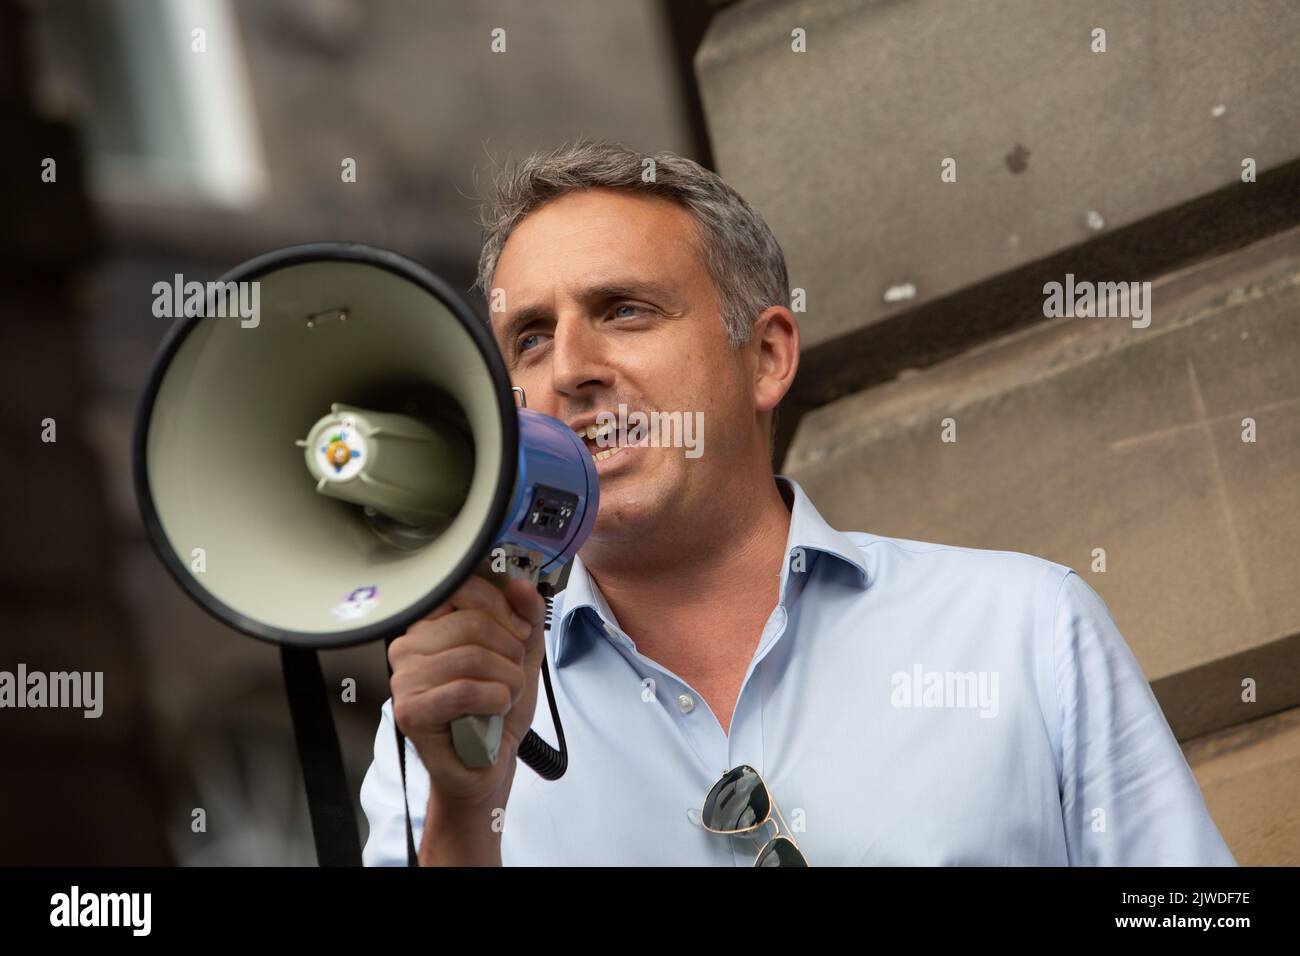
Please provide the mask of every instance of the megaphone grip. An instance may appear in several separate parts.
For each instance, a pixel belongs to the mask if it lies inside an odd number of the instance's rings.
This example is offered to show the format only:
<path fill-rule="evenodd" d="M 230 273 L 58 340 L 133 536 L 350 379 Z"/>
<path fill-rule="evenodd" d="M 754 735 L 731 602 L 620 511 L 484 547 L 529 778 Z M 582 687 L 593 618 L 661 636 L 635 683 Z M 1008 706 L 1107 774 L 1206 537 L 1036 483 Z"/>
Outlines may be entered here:
<path fill-rule="evenodd" d="M 454 746 L 464 765 L 471 768 L 480 768 L 494 765 L 499 754 L 504 718 L 500 715 L 483 716 L 475 715 L 466 715 L 451 721 L 451 728 Z"/>
<path fill-rule="evenodd" d="M 465 715 L 452 721 L 450 725 L 455 750 L 467 768 L 480 768 L 494 765 L 499 755 L 504 719 L 504 715 Z M 502 590 L 515 578 L 527 578 L 535 584 L 539 581 L 542 554 L 505 545 L 504 555 L 486 558 L 475 573 Z M 498 563 L 504 563 L 504 569 L 497 570 Z"/>

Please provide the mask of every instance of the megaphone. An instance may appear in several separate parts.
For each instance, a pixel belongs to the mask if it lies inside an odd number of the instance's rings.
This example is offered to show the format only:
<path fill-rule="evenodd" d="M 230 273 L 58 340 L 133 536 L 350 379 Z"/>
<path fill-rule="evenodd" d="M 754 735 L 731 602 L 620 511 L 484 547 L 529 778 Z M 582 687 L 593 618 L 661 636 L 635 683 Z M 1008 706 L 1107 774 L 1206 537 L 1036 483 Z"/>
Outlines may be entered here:
<path fill-rule="evenodd" d="M 594 525 L 600 496 L 593 457 L 580 436 L 556 419 L 528 409 L 511 383 L 489 330 L 440 278 L 393 252 L 353 243 L 318 243 L 277 250 L 245 262 L 202 290 L 204 307 L 177 319 L 158 350 L 137 411 L 133 456 L 137 500 L 151 543 L 174 579 L 202 608 L 237 630 L 289 650 L 334 648 L 394 637 L 448 599 L 475 572 L 500 585 L 519 575 L 542 585 L 574 556 Z M 452 724 L 457 752 L 468 766 L 490 766 L 498 756 L 502 715 L 468 715 Z M 519 752 L 556 776 L 555 752 L 537 737 Z M 252 322 L 222 306 L 247 289 L 258 313 Z"/>

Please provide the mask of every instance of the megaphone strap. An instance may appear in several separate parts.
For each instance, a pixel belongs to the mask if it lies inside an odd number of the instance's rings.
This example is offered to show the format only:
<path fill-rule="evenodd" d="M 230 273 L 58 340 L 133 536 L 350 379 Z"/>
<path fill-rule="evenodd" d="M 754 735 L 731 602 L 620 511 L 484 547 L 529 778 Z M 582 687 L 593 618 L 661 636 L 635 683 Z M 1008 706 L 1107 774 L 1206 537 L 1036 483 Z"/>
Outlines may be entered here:
<path fill-rule="evenodd" d="M 329 696 L 315 649 L 281 645 L 282 667 L 304 782 L 319 866 L 360 866 L 362 862 L 360 839 L 355 812 L 344 772 L 341 750 L 331 712 Z"/>

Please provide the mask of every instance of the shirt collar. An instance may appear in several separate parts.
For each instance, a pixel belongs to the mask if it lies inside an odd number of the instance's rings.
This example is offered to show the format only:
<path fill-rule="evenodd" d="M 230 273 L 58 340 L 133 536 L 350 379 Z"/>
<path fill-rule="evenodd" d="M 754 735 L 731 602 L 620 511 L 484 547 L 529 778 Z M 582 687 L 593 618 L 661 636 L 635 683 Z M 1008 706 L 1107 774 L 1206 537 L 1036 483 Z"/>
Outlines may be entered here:
<path fill-rule="evenodd" d="M 792 518 L 786 546 L 786 559 L 781 574 L 781 600 L 784 604 L 790 570 L 793 565 L 792 556 L 798 549 L 802 551 L 806 568 L 811 566 L 811 556 L 806 552 L 815 551 L 829 555 L 854 568 L 858 573 L 854 580 L 862 588 L 870 583 L 868 564 L 859 547 L 848 534 L 834 529 L 826 522 L 798 483 L 789 477 L 777 475 L 776 480 L 783 497 L 791 508 Z"/>
<path fill-rule="evenodd" d="M 858 573 L 854 580 L 861 587 L 866 587 L 870 580 L 868 565 L 859 548 L 848 534 L 834 529 L 824 520 L 798 482 L 785 476 L 775 475 L 778 488 L 792 513 L 780 583 L 780 600 L 784 605 L 795 552 L 801 549 L 805 568 L 812 566 L 812 551 L 829 555 L 854 568 Z M 562 594 L 562 617 L 554 627 L 556 635 L 555 662 L 557 668 L 563 666 L 572 647 L 574 627 L 571 622 L 574 613 L 585 607 L 592 608 L 602 624 L 618 628 L 614 614 L 579 556 L 574 556 L 567 584 Z"/>

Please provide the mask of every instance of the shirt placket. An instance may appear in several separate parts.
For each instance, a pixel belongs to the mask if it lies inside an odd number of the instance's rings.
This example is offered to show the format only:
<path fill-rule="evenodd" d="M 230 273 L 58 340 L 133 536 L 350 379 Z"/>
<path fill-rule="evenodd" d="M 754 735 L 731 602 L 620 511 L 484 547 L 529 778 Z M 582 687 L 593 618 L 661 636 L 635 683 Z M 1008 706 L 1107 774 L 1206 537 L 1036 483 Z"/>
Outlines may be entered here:
<path fill-rule="evenodd" d="M 747 764 L 764 774 L 763 724 L 761 684 L 758 678 L 759 670 L 765 657 L 785 632 L 789 617 L 783 604 L 778 604 L 773 610 L 766 623 L 755 654 L 739 694 L 731 726 L 731 733 L 727 741 L 727 754 L 726 770 Z M 771 833 L 771 827 L 766 825 L 748 837 L 731 837 L 733 857 L 737 865 L 752 865 L 759 847 Z"/>
<path fill-rule="evenodd" d="M 723 732 L 719 722 L 699 693 L 677 675 L 636 651 L 633 641 L 613 624 L 602 620 L 599 625 L 612 643 L 620 649 L 640 674 L 653 673 L 655 681 L 654 696 L 708 771 L 712 780 L 742 763 L 762 770 L 763 740 L 761 692 L 756 676 L 762 661 L 785 632 L 789 617 L 784 604 L 778 603 L 766 621 L 748 670 L 742 683 L 731 722 L 730 736 Z M 734 865 L 752 865 L 757 848 L 748 837 L 728 837 Z M 699 823 L 698 812 L 691 816 L 692 823 Z M 701 793 L 697 801 L 702 806 L 705 794 Z M 761 831 L 754 835 L 762 842 Z"/>

